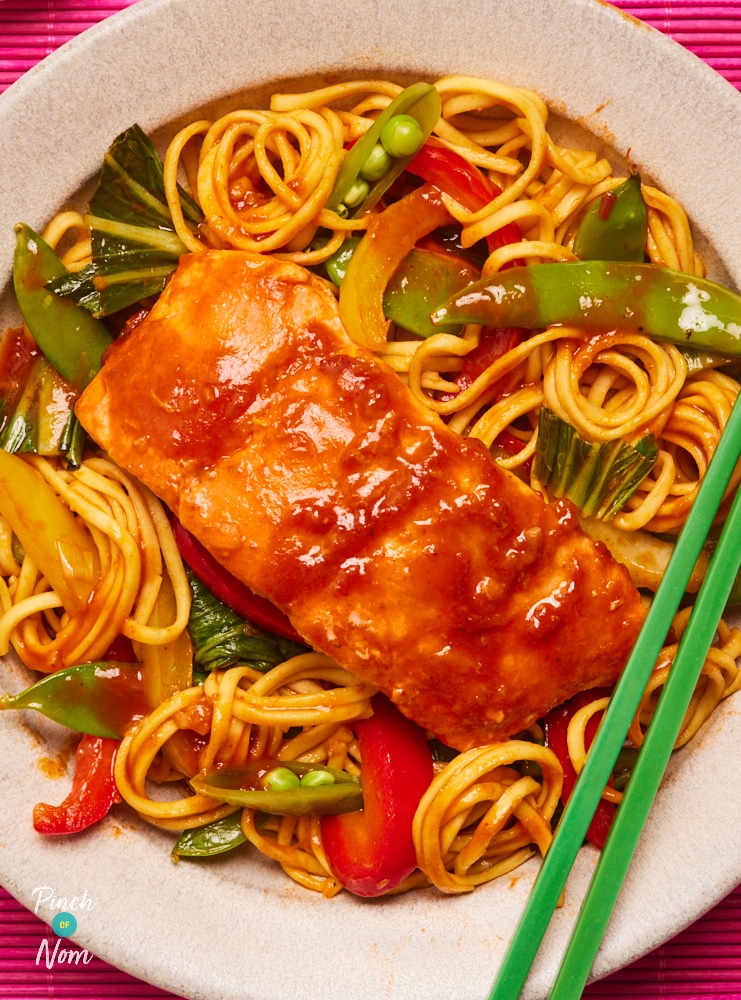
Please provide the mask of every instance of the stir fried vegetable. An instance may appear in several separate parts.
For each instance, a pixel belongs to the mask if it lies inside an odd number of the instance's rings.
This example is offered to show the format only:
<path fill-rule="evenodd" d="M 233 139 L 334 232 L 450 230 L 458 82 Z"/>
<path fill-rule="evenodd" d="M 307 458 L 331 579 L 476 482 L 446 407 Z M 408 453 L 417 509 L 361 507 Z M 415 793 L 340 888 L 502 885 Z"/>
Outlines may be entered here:
<path fill-rule="evenodd" d="M 64 607 L 72 611 L 80 611 L 84 608 L 99 577 L 99 561 L 97 548 L 91 536 L 42 476 L 21 458 L 0 450 L 0 510 L 23 548 L 53 587 Z"/>
<path fill-rule="evenodd" d="M 654 265 L 620 262 L 590 261 L 517 267 L 477 282 L 457 294 L 432 314 L 432 321 L 442 329 L 464 322 L 498 326 L 514 325 L 532 329 L 563 324 L 589 329 L 605 330 L 620 328 L 645 333 L 657 339 L 736 357 L 741 355 L 741 295 L 710 280 Z"/>
<path fill-rule="evenodd" d="M 66 276 L 66 270 L 54 251 L 28 226 L 20 223 L 16 228 L 17 237 L 13 273 L 15 294 L 23 318 L 39 348 L 60 375 L 77 390 L 82 390 L 99 370 L 103 353 L 111 342 L 112 337 L 104 325 L 79 306 L 55 293 L 52 287 L 45 287 L 53 279 Z"/>
<path fill-rule="evenodd" d="M 464 259 L 447 252 L 439 253 L 428 250 L 415 249 L 410 252 L 390 280 L 383 295 L 383 310 L 386 317 L 404 329 L 425 338 L 439 332 L 429 319 L 429 314 L 439 302 L 465 287 L 479 277 L 479 271 Z"/>
<path fill-rule="evenodd" d="M 172 849 L 172 856 L 176 859 L 180 857 L 209 857 L 228 852 L 245 843 L 247 839 L 242 831 L 241 818 L 241 811 L 236 811 L 230 815 L 226 816 L 200 827 L 183 831 Z"/>
<path fill-rule="evenodd" d="M 648 227 L 648 211 L 642 194 L 640 174 L 634 173 L 612 190 L 605 193 L 589 207 L 578 229 L 572 248 L 575 255 L 582 260 L 625 261 L 644 262 Z"/>
<path fill-rule="evenodd" d="M 370 219 L 365 235 L 351 257 L 340 290 L 340 312 L 343 323 L 352 338 L 372 349 L 377 349 L 385 342 L 389 321 L 384 313 L 383 300 L 388 285 L 397 269 L 419 238 L 433 231 L 436 227 L 449 221 L 450 217 L 436 189 L 428 184 L 415 190 Z"/>
<path fill-rule="evenodd" d="M 164 644 L 134 643 L 133 647 L 142 668 L 143 688 L 150 708 L 155 708 L 176 692 L 190 687 L 193 682 L 193 645 L 188 631 L 184 630 L 173 640 Z M 156 601 L 149 618 L 148 626 L 165 627 L 176 619 L 177 605 L 172 583 L 166 574 L 162 579 Z"/>
<path fill-rule="evenodd" d="M 326 815 L 343 813 L 360 809 L 364 800 L 360 781 L 344 771 L 297 761 L 282 761 L 260 761 L 244 767 L 223 767 L 191 779 L 191 784 L 197 793 L 237 805 L 276 815 Z M 313 774 L 321 775 L 320 780 L 312 779 Z M 285 778 L 287 772 L 292 779 Z"/>
<path fill-rule="evenodd" d="M 277 636 L 299 643 L 301 639 L 286 616 L 267 600 L 255 594 L 223 568 L 209 552 L 171 515 L 171 522 L 174 536 L 183 560 L 193 573 L 215 597 L 245 620 Z"/>
<path fill-rule="evenodd" d="M 418 866 L 412 835 L 412 821 L 420 800 L 432 780 L 432 756 L 425 732 L 407 718 L 382 694 L 372 698 L 373 716 L 354 723 L 362 755 L 363 811 L 322 819 L 322 837 L 330 865 L 345 887 L 360 896 L 376 896 L 396 888 Z"/>
<path fill-rule="evenodd" d="M 0 438 L 0 447 L 11 453 L 33 453 L 49 457 L 62 455 L 70 466 L 77 467 L 81 459 L 85 435 L 74 413 L 73 407 L 77 394 L 59 374 L 45 357 L 38 356 L 32 360 L 22 391 L 11 410 L 6 410 L 2 416 L 3 422 Z"/>
<path fill-rule="evenodd" d="M 49 286 L 51 290 L 78 303 L 98 317 L 107 316 L 150 296 L 158 294 L 186 248 L 176 233 L 165 196 L 162 162 L 152 142 L 138 125 L 133 125 L 117 137 L 106 154 L 97 188 L 88 208 L 85 220 L 92 233 L 92 263 L 80 271 L 57 277 Z M 184 190 L 178 189 L 186 223 L 195 232 L 203 218 L 201 211 Z"/>
<path fill-rule="evenodd" d="M 341 215 L 354 217 L 370 210 L 381 198 L 397 177 L 401 174 L 439 120 L 441 108 L 440 97 L 435 88 L 425 83 L 415 83 L 399 94 L 387 107 L 359 141 L 346 154 L 326 206 Z"/>
<path fill-rule="evenodd" d="M 621 439 L 599 443 L 590 443 L 581 438 L 573 427 L 544 406 L 540 409 L 534 471 L 536 477 L 555 497 L 567 497 L 576 505 L 583 515 L 608 520 L 620 511 L 654 465 L 658 456 L 658 449 L 653 436 L 647 435 L 633 447 Z"/>
<path fill-rule="evenodd" d="M 547 746 L 554 751 L 563 769 L 564 779 L 562 798 L 564 803 L 568 801 L 577 779 L 577 774 L 569 757 L 567 736 L 569 721 L 580 708 L 599 697 L 609 695 L 609 689 L 600 689 L 581 693 L 550 712 L 544 721 L 544 728 Z M 587 841 L 599 849 L 603 847 L 614 818 L 615 806 L 602 798 L 599 803 L 586 835 Z M 587 727 L 586 740 L 589 745 L 593 740 L 601 713 L 591 718 Z"/>
<path fill-rule="evenodd" d="M 50 835 L 70 834 L 83 831 L 103 818 L 113 805 L 122 801 L 113 776 L 113 770 L 118 741 L 105 738 L 85 735 L 77 748 L 72 790 L 62 803 L 58 806 L 41 803 L 35 806 L 33 814 L 34 829 L 39 833 Z"/>
<path fill-rule="evenodd" d="M 194 662 L 202 671 L 222 668 L 238 662 L 246 663 L 263 672 L 293 656 L 305 652 L 306 647 L 290 640 L 258 629 L 214 596 L 195 574 L 188 573 L 192 596 L 191 612 L 188 628 L 194 645 Z"/>
<path fill-rule="evenodd" d="M 483 208 L 502 193 L 486 174 L 478 170 L 456 152 L 447 148 L 425 143 L 407 167 L 409 172 L 419 177 L 456 201 L 468 210 L 473 212 Z M 518 225 L 512 222 L 489 235 L 486 240 L 490 252 L 502 246 L 519 242 L 522 236 Z"/>
<path fill-rule="evenodd" d="M 120 739 L 132 721 L 145 715 L 150 707 L 144 693 L 141 665 L 133 663 L 101 662 L 75 666 L 47 675 L 18 694 L 0 696 L 0 710 L 15 709 L 35 710 L 69 729 L 93 736 Z"/>

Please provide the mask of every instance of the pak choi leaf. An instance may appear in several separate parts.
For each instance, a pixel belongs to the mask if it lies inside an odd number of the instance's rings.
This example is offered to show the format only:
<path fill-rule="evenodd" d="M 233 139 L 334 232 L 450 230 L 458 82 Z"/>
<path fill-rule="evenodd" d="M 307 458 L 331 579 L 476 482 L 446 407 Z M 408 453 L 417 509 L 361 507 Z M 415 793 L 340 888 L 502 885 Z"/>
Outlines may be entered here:
<path fill-rule="evenodd" d="M 554 496 L 571 500 L 585 516 L 608 520 L 612 518 L 621 510 L 654 465 L 658 455 L 658 449 L 654 437 L 647 435 L 634 446 L 620 439 L 599 443 L 588 442 L 579 436 L 574 428 L 547 408 L 543 406 L 540 411 L 534 469 L 535 476 Z"/>
<path fill-rule="evenodd" d="M 162 160 L 152 142 L 138 125 L 133 125 L 115 139 L 105 156 L 97 187 L 84 220 L 91 230 L 92 246 L 92 262 L 81 270 L 55 279 L 48 287 L 58 295 L 70 298 L 99 317 L 107 316 L 162 291 L 166 280 L 187 248 L 177 235 L 166 200 Z M 180 199 L 186 223 L 195 232 L 203 219 L 200 209 L 190 196 L 179 186 Z"/>
<path fill-rule="evenodd" d="M 305 646 L 260 630 L 218 600 L 200 581 L 194 574 L 187 571 L 192 594 L 192 603 L 188 628 L 193 642 L 195 666 L 206 671 L 246 662 L 255 669 L 263 672 L 291 657 L 307 651 Z"/>

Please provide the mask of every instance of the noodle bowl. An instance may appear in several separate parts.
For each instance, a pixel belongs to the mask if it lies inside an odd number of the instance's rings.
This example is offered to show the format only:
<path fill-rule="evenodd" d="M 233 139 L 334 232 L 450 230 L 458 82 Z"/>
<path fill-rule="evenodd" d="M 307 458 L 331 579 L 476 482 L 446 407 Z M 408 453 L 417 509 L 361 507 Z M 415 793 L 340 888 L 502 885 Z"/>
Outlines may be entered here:
<path fill-rule="evenodd" d="M 590 441 L 637 440 L 649 431 L 659 443 L 658 464 L 613 523 L 621 531 L 679 531 L 740 388 L 734 378 L 710 366 L 691 372 L 682 351 L 630 332 L 590 335 L 566 325 L 548 328 L 509 350 L 465 383 L 458 380 L 483 333 L 471 325 L 459 337 L 440 332 L 421 341 L 393 328 L 378 353 L 423 401 L 460 434 L 480 439 L 503 465 L 540 487 L 533 470 L 539 411 L 545 405 Z M 199 120 L 177 132 L 164 159 L 166 193 L 175 228 L 188 253 L 208 248 L 253 250 L 314 267 L 331 258 L 348 234 L 362 234 L 369 217 L 349 218 L 325 207 L 348 143 L 358 140 L 402 88 L 392 82 L 372 80 L 333 85 L 310 93 L 273 95 L 269 109 L 233 111 L 215 121 Z M 372 691 L 321 654 L 305 653 L 262 674 L 245 665 L 211 672 L 204 683 L 174 691 L 128 731 L 116 756 L 116 779 L 121 795 L 146 821 L 170 830 L 193 829 L 235 813 L 235 806 L 197 794 L 166 801 L 150 796 L 150 782 L 189 778 L 218 764 L 240 765 L 262 758 L 309 761 L 363 775 L 352 723 L 369 715 Z M 28 459 L 90 532 L 102 571 L 83 614 L 70 612 L 27 557 L 16 563 L 9 526 L 2 525 L 0 649 L 14 648 L 24 664 L 43 671 L 101 658 L 119 632 L 143 647 L 165 646 L 184 634 L 191 598 L 168 521 L 156 498 L 103 457 L 91 457 L 77 471 L 64 471 L 54 460 Z M 491 275 L 514 262 L 570 261 L 577 226 L 589 205 L 620 183 L 607 160 L 588 150 L 559 147 L 548 132 L 548 109 L 535 93 L 471 77 L 451 76 L 436 82 L 444 110 L 432 140 L 486 172 L 501 192 L 484 208 L 472 212 L 444 193 L 445 208 L 459 225 L 463 251 L 515 222 L 523 239 L 488 252 L 482 274 Z M 512 870 L 537 851 L 547 851 L 561 788 L 561 769 L 555 754 L 532 734 L 460 755 L 439 769 L 416 814 L 414 833 L 419 869 L 401 888 L 431 883 L 445 892 L 463 892 Z M 260 825 L 254 810 L 243 810 L 244 837 L 301 884 L 331 897 L 341 889 L 324 852 L 317 816 L 275 818 Z M 652 263 L 703 274 L 684 211 L 675 200 L 645 184 L 649 236 L 646 250 Z M 722 699 L 738 689 L 739 632 L 721 623 L 718 643 L 710 653 L 678 745 L 690 738 Z M 73 272 L 89 261 L 90 237 L 84 218 L 72 211 L 55 216 L 43 235 Z M 667 645 L 630 734 L 639 745 L 677 642 Z M 568 739 L 576 772 L 584 763 L 586 722 L 605 702 L 599 698 L 573 719 Z M 196 233 L 186 224 L 176 186 L 182 175 L 206 218 Z M 152 617 L 158 600 L 169 589 L 169 621 Z M 507 455 L 495 444 L 505 432 L 521 446 Z M 538 764 L 539 777 L 521 772 L 522 761 Z"/>
<path fill-rule="evenodd" d="M 37 229 L 96 170 L 106 140 L 137 119 L 148 129 L 200 104 L 223 95 L 302 71 L 360 72 L 382 52 L 387 64 L 429 79 L 451 66 L 464 66 L 484 77 L 501 72 L 508 81 L 525 80 L 581 121 L 612 135 L 617 149 L 631 148 L 637 163 L 684 200 L 692 216 L 696 236 L 711 235 L 718 256 L 700 244 L 712 275 L 736 274 L 737 238 L 732 198 L 738 114 L 729 88 L 665 39 L 636 25 L 607 6 L 578 0 L 571 4 L 501 3 L 492 19 L 479 9 L 437 5 L 434 17 L 419 4 L 368 8 L 292 4 L 276 9 L 245 7 L 248 29 L 238 30 L 232 5 L 213 0 L 143 1 L 65 54 L 4 96 L 7 148 L 19 152 L 6 163 L 8 189 L 18 193 L 5 207 L 6 271 L 12 225 L 22 214 Z M 535 860 L 481 891 L 440 901 L 434 892 L 417 892 L 374 906 L 362 906 L 344 892 L 328 904 L 319 893 L 292 891 L 279 867 L 245 856 L 204 865 L 169 865 L 165 856 L 173 839 L 118 807 L 98 833 L 66 844 L 41 842 L 28 825 L 29 802 L 64 795 L 63 780 L 52 784 L 39 771 L 39 732 L 54 753 L 70 743 L 39 719 L 6 713 L 2 720 L 5 798 L 2 879 L 14 894 L 34 906 L 28 890 L 43 882 L 68 895 L 84 887 L 99 904 L 79 933 L 98 956 L 181 995 L 241 995 L 247 988 L 260 995 L 380 996 L 392 987 L 397 996 L 483 996 L 538 865 Z M 735 783 L 715 780 L 726 768 L 737 731 L 732 699 L 670 764 L 673 780 L 666 781 L 594 974 L 601 976 L 636 957 L 635 925 L 645 928 L 641 949 L 658 944 L 732 887 L 740 875 L 727 846 L 724 819 L 737 808 Z M 556 951 L 547 944 L 531 986 L 532 995 L 546 995 Z M 220 931 L 204 947 L 203 923 L 194 912 L 217 914 Z M 6 665 L 6 691 L 28 682 L 28 674 Z M 698 163 L 696 143 L 681 137 L 700 134 L 713 155 Z M 74 119 L 74 140 L 60 141 L 58 122 Z M 580 856 L 573 897 L 580 873 L 593 863 L 588 848 Z M 287 941 L 301 942 L 302 961 L 288 955 Z M 557 931 L 570 916 L 568 907 L 556 914 Z M 73 108 L 95 107 L 95 116 L 72 113 Z M 307 45 L 321 24 L 322 43 Z M 126 88 L 120 88 L 122 58 L 126 65 Z M 210 109 L 190 118 L 215 118 Z M 241 102 L 242 107 L 264 107 L 264 103 Z M 102 86 L 115 100 L 101 99 Z"/>

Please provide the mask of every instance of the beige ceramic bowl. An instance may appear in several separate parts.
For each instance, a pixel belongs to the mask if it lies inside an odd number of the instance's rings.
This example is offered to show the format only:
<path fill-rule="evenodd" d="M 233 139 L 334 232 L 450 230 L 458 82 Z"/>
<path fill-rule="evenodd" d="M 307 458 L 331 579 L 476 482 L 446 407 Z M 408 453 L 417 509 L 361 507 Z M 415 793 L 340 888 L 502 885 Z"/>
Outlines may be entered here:
<path fill-rule="evenodd" d="M 406 74 L 427 79 L 450 72 L 486 75 L 536 89 L 570 119 L 590 129 L 684 203 L 715 274 L 741 285 L 741 97 L 721 77 L 662 35 L 595 0 L 434 0 L 142 0 L 56 52 L 0 98 L 0 274 L 10 275 L 14 224 L 18 219 L 40 228 L 55 209 L 92 178 L 112 137 L 137 120 L 149 132 L 208 103 L 278 79 L 317 74 Z M 277 869 L 246 854 L 202 864 L 169 861 L 170 836 L 144 826 L 120 808 L 99 829 L 72 839 L 41 839 L 30 828 L 33 803 L 62 800 L 68 785 L 48 777 L 57 753 L 70 746 L 52 725 L 0 715 L 0 882 L 32 908 L 43 885 L 69 900 L 83 897 L 95 906 L 77 909 L 77 944 L 129 972 L 186 997 L 337 1000 L 484 1000 L 538 867 L 532 862 L 501 882 L 464 897 L 446 898 L 432 890 L 368 903 L 343 894 L 331 902 L 296 887 Z M 741 859 L 736 829 L 741 810 L 741 784 L 735 764 L 741 739 L 739 695 L 717 714 L 692 746 L 674 757 L 597 961 L 594 974 L 601 977 L 675 934 L 741 881 Z M 529 981 L 526 997 L 545 996 L 597 855 L 585 848 Z M 16 691 L 28 681 L 22 669 L 5 664 L 0 689 Z M 50 923 L 53 913 L 45 903 L 38 913 Z M 4 323 L 13 312 L 6 295 Z"/>

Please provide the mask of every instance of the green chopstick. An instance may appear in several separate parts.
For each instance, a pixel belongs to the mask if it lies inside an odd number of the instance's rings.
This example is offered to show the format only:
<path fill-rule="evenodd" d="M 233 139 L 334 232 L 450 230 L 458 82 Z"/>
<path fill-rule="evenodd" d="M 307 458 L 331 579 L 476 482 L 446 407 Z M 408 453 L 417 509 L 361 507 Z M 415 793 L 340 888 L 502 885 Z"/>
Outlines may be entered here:
<path fill-rule="evenodd" d="M 581 995 L 644 825 L 682 725 L 695 686 L 741 561 L 741 492 L 738 492 L 702 585 L 636 762 L 625 793 L 582 906 L 551 994 L 551 1000 L 567 1000 Z"/>
<path fill-rule="evenodd" d="M 517 1000 L 539 948 L 640 701 L 741 452 L 741 396 L 732 411 L 633 650 L 624 669 L 532 889 L 489 996 L 489 1000 Z M 686 629 L 682 645 L 691 647 L 683 657 L 694 664 L 696 676 L 700 669 L 741 559 L 741 550 L 733 552 L 733 534 L 741 529 L 741 504 L 737 497 L 695 606 L 697 625 Z M 577 944 L 569 947 L 569 959 L 552 1000 L 579 997 L 572 985 L 582 974 L 587 960 L 586 978 L 645 820 L 645 815 L 625 844 L 610 832 L 612 865 L 621 857 L 622 870 L 613 874 L 605 863 L 600 864 L 602 879 L 611 882 L 612 897 L 596 929 L 587 923 L 602 904 L 589 889 L 589 911 L 581 925 Z M 658 784 L 667 761 L 652 764 L 651 757 L 664 745 L 667 759 L 677 736 L 655 725 L 655 714 L 623 801 L 617 811 L 613 829 L 622 813 L 623 837 L 628 837 L 634 814 L 628 798 L 640 801 L 642 780 L 635 781 L 641 759 L 647 759 L 641 770 Z M 686 667 L 670 688 L 668 680 L 660 702 L 676 699 L 684 692 L 688 702 L 694 684 Z M 713 623 L 705 649 L 701 622 L 703 611 Z M 662 710 L 662 717 L 679 715 L 678 729 L 687 705 Z M 591 956 L 577 953 L 591 935 Z M 644 791 L 646 813 L 654 795 Z"/>

